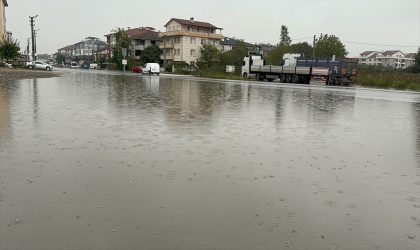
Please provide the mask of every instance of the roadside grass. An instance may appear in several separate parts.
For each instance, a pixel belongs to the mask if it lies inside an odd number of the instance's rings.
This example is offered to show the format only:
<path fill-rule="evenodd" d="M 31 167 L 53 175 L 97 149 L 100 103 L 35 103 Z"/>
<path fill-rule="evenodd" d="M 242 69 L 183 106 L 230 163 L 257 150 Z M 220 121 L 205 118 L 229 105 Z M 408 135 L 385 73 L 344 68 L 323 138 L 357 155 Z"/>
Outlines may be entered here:
<path fill-rule="evenodd" d="M 354 79 L 354 83 L 358 85 L 369 87 L 388 89 L 390 88 L 400 90 L 405 90 L 420 91 L 420 74 L 416 74 L 403 72 L 393 72 L 367 71 L 363 71 L 359 73 L 358 77 Z"/>

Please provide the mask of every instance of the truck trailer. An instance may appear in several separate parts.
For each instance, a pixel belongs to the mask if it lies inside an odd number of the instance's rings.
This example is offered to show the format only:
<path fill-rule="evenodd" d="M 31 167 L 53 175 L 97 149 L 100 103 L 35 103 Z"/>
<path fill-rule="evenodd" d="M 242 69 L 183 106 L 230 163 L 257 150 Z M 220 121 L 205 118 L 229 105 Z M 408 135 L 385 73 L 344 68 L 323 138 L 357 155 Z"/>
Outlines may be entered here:
<path fill-rule="evenodd" d="M 285 66 L 265 65 L 265 61 L 260 54 L 256 53 L 249 53 L 244 59 L 242 65 L 242 76 L 248 78 L 254 76 L 257 80 L 261 81 L 265 79 L 270 82 L 276 79 L 280 79 L 280 82 L 285 83 L 300 83 L 309 84 L 311 79 L 315 77 L 320 77 L 325 78 L 329 76 L 329 67 L 305 66 L 295 66 L 291 61 L 284 64 L 292 66 Z"/>
<path fill-rule="evenodd" d="M 322 79 L 325 80 L 327 85 L 331 85 L 340 84 L 347 85 L 353 83 L 352 78 L 357 76 L 358 72 L 358 58 L 334 58 L 336 57 L 328 58 L 319 58 L 301 57 L 297 57 L 296 60 L 296 66 L 303 67 L 321 67 L 329 69 L 329 74 L 326 78 Z"/>

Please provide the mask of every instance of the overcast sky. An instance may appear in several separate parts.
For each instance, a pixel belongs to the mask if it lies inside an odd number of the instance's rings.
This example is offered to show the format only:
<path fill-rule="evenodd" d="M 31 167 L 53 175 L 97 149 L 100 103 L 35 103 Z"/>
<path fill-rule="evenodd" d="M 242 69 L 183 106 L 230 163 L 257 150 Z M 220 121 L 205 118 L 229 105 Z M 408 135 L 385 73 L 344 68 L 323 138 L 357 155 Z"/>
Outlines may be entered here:
<path fill-rule="evenodd" d="M 37 54 L 55 54 L 59 48 L 79 42 L 89 36 L 98 37 L 105 42 L 105 35 L 115 28 L 150 26 L 158 30 L 164 30 L 164 25 L 172 18 L 188 19 L 193 16 L 196 21 L 208 22 L 222 29 L 223 36 L 240 38 L 251 43 L 278 43 L 282 24 L 287 26 L 292 43 L 308 41 L 312 45 L 314 35 L 327 34 L 337 36 L 345 45 L 350 57 L 354 57 L 367 50 L 400 50 L 405 53 L 417 52 L 420 42 L 420 0 L 365 0 L 361 1 L 347 0 L 323 1 L 319 0 L 293 1 L 274 0 L 270 1 L 257 1 L 230 0 L 218 1 L 198 0 L 188 1 L 166 0 L 82 0 L 7 0 L 9 5 L 6 9 L 6 27 L 21 44 L 21 52 L 26 48 L 27 38 L 31 37 L 29 16 L 39 15 L 35 20 L 36 29 L 39 29 L 37 40 Z"/>

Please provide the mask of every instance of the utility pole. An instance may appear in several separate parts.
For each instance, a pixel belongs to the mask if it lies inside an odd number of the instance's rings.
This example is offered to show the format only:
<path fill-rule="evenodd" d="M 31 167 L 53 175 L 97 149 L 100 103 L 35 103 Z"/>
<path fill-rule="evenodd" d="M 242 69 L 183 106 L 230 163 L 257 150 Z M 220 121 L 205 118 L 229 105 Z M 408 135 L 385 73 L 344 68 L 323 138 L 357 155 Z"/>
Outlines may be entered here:
<path fill-rule="evenodd" d="M 34 39 L 35 39 L 34 34 L 34 20 L 38 15 L 30 17 L 29 16 L 30 20 L 31 29 L 32 45 L 32 58 L 35 62 L 36 59 L 35 58 L 36 49 Z"/>
<path fill-rule="evenodd" d="M 39 31 L 39 29 L 35 30 L 34 31 L 34 41 L 35 55 L 35 59 L 33 60 L 36 60 L 37 56 L 37 51 L 36 47 L 37 49 L 36 43 L 37 31 Z"/>
<path fill-rule="evenodd" d="M 30 49 L 29 48 L 30 42 L 30 38 L 27 38 L 27 51 L 26 49 L 27 55 L 27 59 L 28 63 L 30 61 L 29 58 L 30 60 L 29 53 Z"/>
<path fill-rule="evenodd" d="M 315 44 L 316 40 L 316 35 L 314 35 L 313 46 L 313 58 L 315 58 L 315 50 L 316 42 Z"/>

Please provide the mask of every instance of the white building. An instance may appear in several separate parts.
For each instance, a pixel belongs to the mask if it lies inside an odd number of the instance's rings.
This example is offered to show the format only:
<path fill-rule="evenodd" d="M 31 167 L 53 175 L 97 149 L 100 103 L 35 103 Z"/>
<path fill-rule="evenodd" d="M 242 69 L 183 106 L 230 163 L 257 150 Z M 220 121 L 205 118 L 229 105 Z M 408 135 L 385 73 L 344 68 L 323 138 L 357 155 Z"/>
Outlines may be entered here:
<path fill-rule="evenodd" d="M 205 22 L 195 21 L 194 18 L 190 18 L 190 20 L 186 20 L 174 18 L 171 18 L 164 27 L 166 28 L 166 32 L 161 33 L 160 35 L 164 40 L 164 44 L 159 45 L 161 49 L 166 50 L 166 57 L 167 63 L 174 61 L 182 61 L 193 65 L 200 57 L 200 51 L 202 44 L 207 43 L 213 45 L 215 45 L 218 50 L 221 50 L 220 42 L 223 38 L 223 34 L 216 34 L 217 30 L 221 32 L 222 28 L 217 27 L 209 23 Z M 164 55 L 161 55 L 161 59 L 164 59 L 165 52 L 164 50 Z"/>
<path fill-rule="evenodd" d="M 0 3 L 0 38 L 1 40 L 6 33 L 7 35 L 6 28 L 6 18 L 5 7 L 9 7 L 8 6 L 7 0 L 1 0 Z"/>
<path fill-rule="evenodd" d="M 366 51 L 360 54 L 359 61 L 359 65 L 372 65 L 389 67 L 398 68 L 404 69 L 413 65 L 414 65 L 414 57 L 415 53 L 410 53 L 406 54 L 398 50 L 389 50 L 384 52 L 374 51 Z"/>

